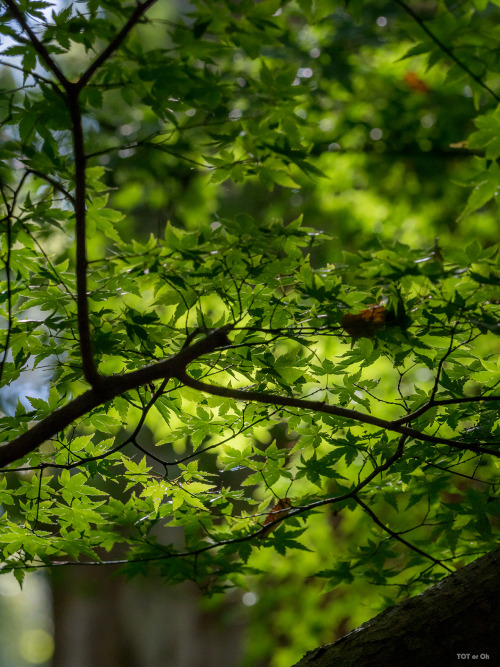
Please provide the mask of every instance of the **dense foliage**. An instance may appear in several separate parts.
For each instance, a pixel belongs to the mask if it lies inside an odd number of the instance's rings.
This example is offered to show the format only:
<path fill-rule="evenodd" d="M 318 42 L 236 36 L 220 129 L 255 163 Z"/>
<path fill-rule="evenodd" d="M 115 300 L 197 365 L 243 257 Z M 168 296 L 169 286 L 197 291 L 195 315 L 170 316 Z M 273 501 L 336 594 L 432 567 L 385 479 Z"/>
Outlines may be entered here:
<path fill-rule="evenodd" d="M 65 3 L 6 0 L 3 4 L 1 197 L 2 317 L 0 371 L 2 389 L 0 527 L 2 572 L 14 571 L 20 582 L 28 569 L 88 562 L 120 562 L 128 575 L 155 571 L 171 583 L 192 578 L 209 592 L 275 581 L 274 613 L 288 642 L 310 649 L 277 612 L 280 591 L 301 589 L 300 606 L 305 626 L 320 585 L 337 597 L 336 624 L 347 614 L 339 591 L 375 583 L 386 601 L 420 589 L 494 547 L 498 534 L 500 503 L 495 477 L 499 455 L 499 257 L 493 200 L 500 186 L 499 95 L 498 9 L 482 0 L 459 3 L 241 1 L 178 3 L 99 1 Z"/>

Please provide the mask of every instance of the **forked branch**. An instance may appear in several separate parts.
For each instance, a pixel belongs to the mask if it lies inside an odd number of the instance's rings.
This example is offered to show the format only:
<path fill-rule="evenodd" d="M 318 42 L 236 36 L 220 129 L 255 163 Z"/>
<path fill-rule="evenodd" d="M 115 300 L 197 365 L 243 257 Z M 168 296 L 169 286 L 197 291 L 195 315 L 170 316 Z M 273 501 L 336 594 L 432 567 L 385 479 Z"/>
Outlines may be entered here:
<path fill-rule="evenodd" d="M 136 8 L 124 26 L 99 56 L 95 59 L 75 85 L 77 90 L 81 90 L 88 82 L 94 73 L 115 53 L 131 30 L 139 21 L 144 14 L 158 0 L 146 0 L 143 2 L 138 2 Z"/>

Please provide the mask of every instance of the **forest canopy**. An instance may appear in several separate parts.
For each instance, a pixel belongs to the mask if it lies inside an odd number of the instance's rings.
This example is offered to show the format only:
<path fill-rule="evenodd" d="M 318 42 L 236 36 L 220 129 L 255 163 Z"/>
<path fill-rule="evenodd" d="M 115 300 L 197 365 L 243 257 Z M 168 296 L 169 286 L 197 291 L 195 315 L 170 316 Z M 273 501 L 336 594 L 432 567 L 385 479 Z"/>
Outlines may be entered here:
<path fill-rule="evenodd" d="M 255 632 L 274 623 L 284 639 L 273 664 L 286 665 L 342 627 L 350 628 L 392 602 L 418 592 L 495 547 L 498 541 L 500 498 L 498 490 L 500 369 L 498 209 L 500 138 L 499 2 L 296 1 L 62 2 L 4 0 L 0 20 L 1 233 L 0 360 L 0 557 L 2 573 L 13 572 L 19 581 L 32 569 L 115 563 L 127 577 L 157 573 L 169 584 L 192 579 L 210 596 L 238 586 L 256 592 Z M 249 665 L 272 650 L 262 642 L 249 653 Z"/>

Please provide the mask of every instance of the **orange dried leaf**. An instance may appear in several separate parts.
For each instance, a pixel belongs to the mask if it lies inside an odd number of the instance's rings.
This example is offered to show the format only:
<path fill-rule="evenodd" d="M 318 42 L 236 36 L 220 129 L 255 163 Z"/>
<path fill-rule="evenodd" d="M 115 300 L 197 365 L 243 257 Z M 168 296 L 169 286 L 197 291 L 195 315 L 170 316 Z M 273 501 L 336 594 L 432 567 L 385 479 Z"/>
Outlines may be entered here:
<path fill-rule="evenodd" d="M 405 81 L 409 87 L 413 90 L 417 92 L 424 93 L 424 94 L 430 92 L 429 88 L 424 81 L 413 72 L 411 71 L 406 73 L 404 77 Z"/>
<path fill-rule="evenodd" d="M 386 309 L 384 305 L 373 304 L 367 309 L 362 311 L 358 314 L 354 314 L 348 313 L 344 315 L 341 321 L 342 328 L 350 335 L 354 337 L 373 337 L 377 330 L 384 326 L 386 321 Z"/>
<path fill-rule="evenodd" d="M 264 524 L 264 530 L 259 535 L 260 539 L 267 536 L 277 528 L 279 524 L 278 519 L 283 519 L 292 509 L 290 498 L 283 498 L 270 510 L 265 519 Z"/>

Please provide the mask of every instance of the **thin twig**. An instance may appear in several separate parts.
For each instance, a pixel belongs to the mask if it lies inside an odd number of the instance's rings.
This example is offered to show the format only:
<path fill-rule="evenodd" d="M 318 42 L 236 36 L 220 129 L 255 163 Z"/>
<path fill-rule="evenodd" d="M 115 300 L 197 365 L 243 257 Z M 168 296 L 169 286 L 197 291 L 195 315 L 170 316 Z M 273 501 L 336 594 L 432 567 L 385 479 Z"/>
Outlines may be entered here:
<path fill-rule="evenodd" d="M 36 81 L 40 81 L 49 85 L 53 85 L 53 81 L 47 78 L 42 76 L 38 73 L 31 71 L 33 70 L 28 70 L 18 65 L 0 59 L 0 65 L 3 66 L 9 67 L 13 69 L 17 70 L 28 76 L 32 76 Z M 13 90 L 8 90 L 9 93 L 16 92 Z M 24 89 L 24 85 L 23 87 L 20 89 Z"/>
<path fill-rule="evenodd" d="M 442 562 L 406 540 L 383 523 L 367 505 L 355 494 L 354 498 L 357 502 L 372 519 L 376 524 L 395 539 L 409 548 L 413 551 L 432 561 L 437 565 L 445 569 L 451 573 L 454 571 Z"/>
<path fill-rule="evenodd" d="M 426 24 L 411 7 L 401 0 L 396 0 L 397 4 L 418 23 L 422 29 L 438 47 L 452 59 L 458 67 L 459 67 L 471 77 L 476 83 L 493 96 L 496 101 L 500 101 L 500 97 L 478 76 L 454 54 L 452 50 L 448 47 L 428 28 Z"/>
<path fill-rule="evenodd" d="M 455 405 L 476 402 L 500 401 L 500 395 L 481 395 L 483 396 L 465 397 L 461 397 L 446 399 L 442 399 L 434 400 L 431 404 L 429 402 L 417 409 L 413 412 L 401 418 L 394 420 L 394 424 L 403 424 L 414 420 L 433 407 L 449 405 Z"/>
<path fill-rule="evenodd" d="M 47 67 L 55 76 L 64 89 L 67 90 L 69 82 L 56 63 L 53 59 L 45 46 L 38 38 L 34 32 L 30 27 L 23 13 L 18 7 L 13 0 L 5 0 L 5 3 L 12 15 L 29 37 L 33 47 Z"/>
<path fill-rule="evenodd" d="M 13 325 L 12 302 L 12 289 L 11 282 L 10 267 L 12 248 L 12 216 L 17 202 L 17 198 L 23 186 L 24 182 L 27 177 L 27 173 L 24 173 L 17 186 L 12 198 L 12 202 L 9 203 L 5 194 L 3 186 L 0 190 L 7 212 L 5 220 L 7 228 L 7 252 L 4 264 L 6 273 L 7 291 L 7 304 L 8 310 L 6 338 L 4 352 L 0 366 L 0 382 L 1 382 L 8 352 L 11 333 Z"/>
<path fill-rule="evenodd" d="M 60 191 L 73 205 L 75 202 L 73 195 L 59 182 L 48 175 L 36 169 L 30 168 L 27 169 L 27 173 L 30 173 L 38 177 L 52 185 L 54 189 Z"/>

